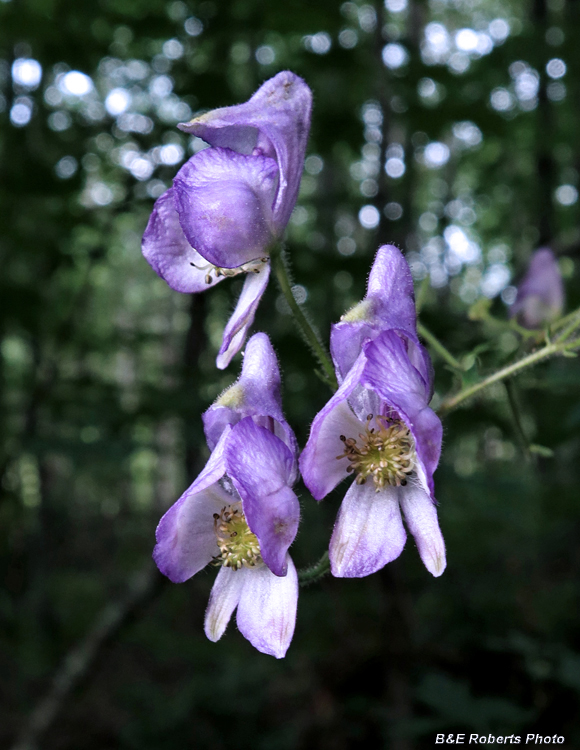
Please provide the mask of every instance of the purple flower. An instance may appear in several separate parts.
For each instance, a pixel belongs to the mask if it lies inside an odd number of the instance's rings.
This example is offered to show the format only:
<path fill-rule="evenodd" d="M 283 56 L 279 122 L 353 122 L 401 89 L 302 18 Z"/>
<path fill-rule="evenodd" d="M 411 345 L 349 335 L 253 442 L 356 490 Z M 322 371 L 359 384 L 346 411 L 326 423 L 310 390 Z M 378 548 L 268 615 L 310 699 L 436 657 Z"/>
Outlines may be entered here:
<path fill-rule="evenodd" d="M 331 352 L 340 383 L 344 379 L 358 357 L 364 342 L 376 338 L 382 331 L 393 330 L 405 340 L 411 361 L 429 383 L 430 396 L 433 377 L 431 362 L 427 352 L 420 343 L 418 338 L 413 283 L 410 269 L 400 250 L 393 245 L 383 245 L 378 250 L 368 279 L 367 292 L 363 300 L 342 316 L 340 323 L 332 325 L 330 344 Z"/>
<path fill-rule="evenodd" d="M 529 329 L 536 329 L 560 316 L 564 306 L 564 290 L 561 274 L 556 260 L 551 250 L 547 248 L 538 249 L 532 256 L 526 274 L 518 286 L 516 299 L 509 309 L 509 317 L 515 317 L 522 326 Z"/>
<path fill-rule="evenodd" d="M 433 575 L 440 576 L 445 567 L 445 547 L 438 523 L 433 492 L 433 475 L 439 460 L 442 436 L 441 421 L 429 407 L 429 383 L 409 359 L 406 342 L 393 330 L 386 330 L 362 345 L 362 351 L 338 390 L 314 420 L 308 442 L 300 458 L 300 468 L 305 484 L 317 500 L 323 499 L 341 480 L 350 475 L 355 477 L 343 500 L 331 539 L 329 552 L 333 575 L 340 577 L 359 577 L 371 574 L 399 556 L 407 539 L 401 516 L 401 509 L 408 528 L 415 538 L 423 563 Z"/>
<path fill-rule="evenodd" d="M 299 502 L 291 488 L 297 479 L 296 440 L 282 413 L 280 398 L 280 377 L 275 355 L 267 336 L 259 332 L 247 344 L 241 377 L 204 415 L 204 424 L 211 455 L 201 474 L 162 518 L 156 532 L 157 543 L 153 555 L 158 568 L 174 582 L 183 582 L 213 561 L 220 569 L 213 587 L 205 619 L 205 633 L 214 642 L 221 638 L 236 606 L 238 629 L 259 651 L 281 658 L 286 654 L 294 631 L 298 592 L 297 572 L 287 550 L 296 536 L 299 519 Z"/>
<path fill-rule="evenodd" d="M 297 198 L 309 129 L 312 98 L 310 89 L 302 79 L 286 70 L 271 78 L 244 104 L 210 111 L 178 127 L 205 140 L 212 147 L 196 153 L 177 173 L 172 187 L 157 200 L 143 237 L 143 254 L 154 270 L 176 291 L 187 293 L 200 292 L 227 277 L 248 273 L 238 304 L 226 327 L 216 365 L 223 370 L 242 346 L 269 278 L 269 250 L 282 236 Z"/>

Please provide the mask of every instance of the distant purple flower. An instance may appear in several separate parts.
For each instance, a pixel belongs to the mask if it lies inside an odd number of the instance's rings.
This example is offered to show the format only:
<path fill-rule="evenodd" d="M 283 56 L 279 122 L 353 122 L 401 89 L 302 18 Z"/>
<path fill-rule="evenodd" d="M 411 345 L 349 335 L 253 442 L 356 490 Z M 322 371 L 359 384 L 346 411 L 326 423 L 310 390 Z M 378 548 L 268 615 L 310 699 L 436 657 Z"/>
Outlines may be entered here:
<path fill-rule="evenodd" d="M 431 389 L 433 375 L 430 358 L 418 339 L 413 282 L 411 272 L 407 262 L 399 249 L 393 245 L 383 245 L 378 250 L 367 282 L 367 292 L 363 300 L 342 316 L 340 322 L 332 326 L 330 344 L 331 352 L 340 383 L 344 378 L 358 357 L 364 342 L 376 338 L 382 331 L 393 330 L 406 341 L 410 359 L 428 382 Z"/>
<path fill-rule="evenodd" d="M 362 345 L 362 351 L 337 392 L 314 419 L 309 440 L 300 458 L 300 468 L 305 484 L 317 500 L 323 499 L 341 480 L 350 475 L 356 477 L 342 503 L 332 537 L 329 550 L 332 572 L 336 577 L 359 577 L 371 574 L 400 555 L 406 540 L 401 514 L 402 509 L 408 527 L 415 538 L 423 563 L 433 575 L 440 576 L 445 567 L 445 547 L 438 523 L 433 492 L 433 475 L 439 460 L 442 436 L 441 421 L 429 407 L 429 384 L 409 359 L 406 342 L 393 330 L 386 330 Z"/>
<path fill-rule="evenodd" d="M 223 370 L 242 346 L 269 278 L 269 250 L 282 236 L 297 198 L 309 129 L 312 98 L 310 89 L 302 79 L 287 70 L 271 78 L 244 104 L 212 110 L 178 127 L 205 140 L 212 147 L 196 153 L 177 173 L 172 187 L 157 200 L 143 237 L 143 254 L 154 270 L 176 291 L 190 293 L 203 291 L 226 277 L 249 273 L 235 310 L 226 327 L 216 364 Z"/>
<path fill-rule="evenodd" d="M 184 582 L 211 562 L 221 566 L 213 587 L 205 619 L 205 633 L 212 642 L 221 638 L 236 606 L 238 629 L 259 651 L 281 658 L 286 654 L 294 631 L 298 592 L 297 572 L 287 550 L 296 536 L 299 519 L 299 502 L 291 488 L 297 479 L 296 440 L 282 413 L 280 398 L 280 377 L 275 355 L 267 336 L 259 332 L 247 343 L 241 378 L 204 414 L 204 424 L 211 455 L 203 471 L 189 488 L 161 519 L 156 533 L 157 543 L 153 555 L 158 568 L 175 583 Z"/>
<path fill-rule="evenodd" d="M 560 316 L 564 306 L 564 290 L 561 274 L 555 257 L 551 250 L 547 248 L 538 249 L 532 256 L 526 274 L 518 286 L 516 299 L 509 309 L 509 317 L 515 317 L 522 326 L 529 329 L 536 329 Z"/>

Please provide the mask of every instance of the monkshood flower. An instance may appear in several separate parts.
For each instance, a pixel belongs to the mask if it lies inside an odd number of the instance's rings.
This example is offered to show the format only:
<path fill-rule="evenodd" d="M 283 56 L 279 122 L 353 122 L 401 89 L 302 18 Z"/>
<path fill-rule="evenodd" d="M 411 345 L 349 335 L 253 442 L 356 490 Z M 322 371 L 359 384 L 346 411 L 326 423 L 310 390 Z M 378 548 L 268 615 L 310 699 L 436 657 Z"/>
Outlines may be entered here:
<path fill-rule="evenodd" d="M 440 576 L 446 565 L 444 544 L 438 523 L 433 492 L 433 475 L 439 460 L 443 428 L 438 417 L 429 407 L 429 384 L 409 359 L 406 343 L 394 330 L 386 330 L 362 345 L 362 351 L 338 390 L 313 421 L 308 442 L 300 458 L 300 468 L 305 484 L 317 500 L 323 499 L 344 477 L 353 476 L 354 480 L 343 500 L 331 539 L 329 551 L 332 573 L 338 577 L 361 577 L 373 573 L 400 555 L 406 540 L 401 511 L 427 569 L 435 576 Z"/>
<path fill-rule="evenodd" d="M 299 502 L 291 488 L 297 479 L 296 440 L 282 413 L 280 395 L 280 376 L 275 354 L 267 336 L 259 332 L 247 343 L 241 377 L 204 415 L 204 425 L 211 455 L 201 474 L 162 518 L 156 532 L 157 543 L 153 556 L 160 571 L 176 583 L 183 582 L 211 563 L 220 567 L 205 616 L 205 634 L 214 642 L 220 639 L 236 607 L 238 629 L 259 651 L 281 658 L 285 655 L 294 632 L 298 593 L 297 572 L 287 550 L 296 536 L 299 519 Z"/>
<path fill-rule="evenodd" d="M 358 357 L 364 342 L 376 338 L 382 331 L 393 330 L 405 340 L 411 361 L 423 375 L 431 390 L 433 376 L 430 358 L 418 338 L 413 282 L 411 272 L 407 262 L 399 249 L 393 245 L 383 245 L 378 250 L 367 282 L 367 292 L 363 300 L 342 316 L 341 320 L 332 326 L 330 341 L 331 353 L 339 381 L 342 381 Z"/>
<path fill-rule="evenodd" d="M 555 256 L 549 248 L 541 248 L 532 255 L 526 274 L 518 286 L 516 299 L 509 309 L 509 317 L 516 317 L 519 323 L 525 328 L 536 329 L 560 316 L 564 306 L 564 291 L 562 277 Z"/>
<path fill-rule="evenodd" d="M 224 332 L 216 366 L 223 370 L 243 345 L 270 274 L 269 250 L 282 237 L 297 198 L 310 124 L 312 94 L 306 82 L 286 70 L 265 82 L 250 100 L 240 105 L 213 110 L 178 126 L 184 131 L 200 137 L 212 146 L 195 154 L 178 172 L 171 188 L 157 200 L 143 237 L 143 254 L 155 271 L 177 292 L 196 293 L 211 287 L 227 277 L 247 274 L 241 296 Z"/>

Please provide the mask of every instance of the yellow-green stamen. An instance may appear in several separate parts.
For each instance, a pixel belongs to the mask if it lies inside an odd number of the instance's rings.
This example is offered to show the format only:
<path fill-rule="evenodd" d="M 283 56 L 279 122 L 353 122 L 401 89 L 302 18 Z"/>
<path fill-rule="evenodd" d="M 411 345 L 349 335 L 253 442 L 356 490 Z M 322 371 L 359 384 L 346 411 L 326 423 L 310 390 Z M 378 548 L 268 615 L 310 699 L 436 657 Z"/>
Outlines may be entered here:
<path fill-rule="evenodd" d="M 243 567 L 254 567 L 262 562 L 259 543 L 257 537 L 250 530 L 240 503 L 238 502 L 223 508 L 221 512 L 214 514 L 214 528 L 218 546 L 220 550 L 220 554 L 214 558 L 214 563 L 237 570 Z"/>
<path fill-rule="evenodd" d="M 359 440 L 341 435 L 340 439 L 345 444 L 345 450 L 337 459 L 347 458 L 350 463 L 346 470 L 355 474 L 357 484 L 363 484 L 371 476 L 377 492 L 383 489 L 386 485 L 395 486 L 404 486 L 415 466 L 416 458 L 414 440 L 407 426 L 399 420 L 391 420 L 381 416 L 376 417 L 377 428 L 369 427 L 374 415 L 369 415 L 364 433 L 358 435 Z"/>

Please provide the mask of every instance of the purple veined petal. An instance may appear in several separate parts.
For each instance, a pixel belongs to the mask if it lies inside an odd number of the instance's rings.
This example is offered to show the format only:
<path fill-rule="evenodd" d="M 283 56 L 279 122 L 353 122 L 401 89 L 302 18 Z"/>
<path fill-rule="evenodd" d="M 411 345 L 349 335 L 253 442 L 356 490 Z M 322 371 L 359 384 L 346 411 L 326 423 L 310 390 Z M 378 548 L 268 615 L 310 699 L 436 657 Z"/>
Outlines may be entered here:
<path fill-rule="evenodd" d="M 330 543 L 329 552 L 332 574 L 336 577 L 362 577 L 376 572 L 401 554 L 406 540 L 398 499 L 398 488 L 387 486 L 377 493 L 373 481 L 368 481 L 360 486 L 354 482 L 347 492 L 341 505 Z"/>
<path fill-rule="evenodd" d="M 217 109 L 204 114 L 188 123 L 179 125 L 180 129 L 198 136 L 213 146 L 226 147 L 243 154 L 251 154 L 256 149 L 276 160 L 281 174 L 273 206 L 274 221 L 278 236 L 282 235 L 297 198 L 310 124 L 312 94 L 305 81 L 289 71 L 283 71 L 264 83 L 248 102 L 239 105 Z"/>
<path fill-rule="evenodd" d="M 437 577 L 442 574 L 446 566 L 445 544 L 439 526 L 435 504 L 422 488 L 410 482 L 408 485 L 399 489 L 400 503 L 408 529 L 414 537 L 422 560 L 428 571 Z"/>
<path fill-rule="evenodd" d="M 243 636 L 260 652 L 271 655 L 279 659 L 284 657 L 291 642 L 295 627 L 298 595 L 298 578 L 292 559 L 287 555 L 287 575 L 283 577 L 276 576 L 265 566 L 253 568 L 246 568 L 236 571 L 236 575 L 242 575 L 244 579 L 237 612 L 237 625 Z"/>
<path fill-rule="evenodd" d="M 562 278 L 555 256 L 549 248 L 541 248 L 532 255 L 526 274 L 518 286 L 516 299 L 509 309 L 510 317 L 518 317 L 522 326 L 531 329 L 539 328 L 545 323 L 554 319 L 561 314 L 564 306 L 564 290 Z"/>
<path fill-rule="evenodd" d="M 217 483 L 210 487 L 197 493 L 190 493 L 171 507 L 162 518 L 157 528 L 156 535 L 157 543 L 154 549 L 153 558 L 160 571 L 175 583 L 181 583 L 193 576 L 207 565 L 215 555 L 219 554 L 214 527 L 213 513 L 218 513 L 233 500 Z"/>
<path fill-rule="evenodd" d="M 205 467 L 198 477 L 161 519 L 156 530 L 157 543 L 152 556 L 160 571 L 176 583 L 185 581 L 207 565 L 218 551 L 214 529 L 213 514 L 232 502 L 231 497 L 216 483 L 226 473 L 224 450 L 232 428 L 227 427 Z"/>
<path fill-rule="evenodd" d="M 408 338 L 408 355 L 411 363 L 417 370 L 423 379 L 427 389 L 427 396 L 426 400 L 428 404 L 433 396 L 434 386 L 434 370 L 431 359 L 425 347 L 417 340 Z"/>
<path fill-rule="evenodd" d="M 440 419 L 427 405 L 429 394 L 424 379 L 410 361 L 404 344 L 398 335 L 392 331 L 387 331 L 363 347 L 368 361 L 361 380 L 366 387 L 374 390 L 386 404 L 396 410 L 412 432 L 415 441 L 417 457 L 423 468 L 429 493 L 433 494 L 433 484 L 432 477 L 439 461 L 442 438 L 442 427 Z"/>
<path fill-rule="evenodd" d="M 340 435 L 357 436 L 364 429 L 364 425 L 354 414 L 348 404 L 347 400 L 357 385 L 367 360 L 361 355 L 336 393 L 316 416 L 312 424 L 309 439 L 299 459 L 300 470 L 305 483 L 315 499 L 320 500 L 324 497 L 341 481 L 348 476 L 347 468 L 349 463 L 347 458 L 337 459 L 344 451 L 344 444 L 340 439 Z"/>
<path fill-rule="evenodd" d="M 381 398 L 394 407 L 403 411 L 411 418 L 426 406 L 428 395 L 426 383 L 418 371 L 411 363 L 405 345 L 399 336 L 392 330 L 382 332 L 376 339 L 364 345 L 364 350 L 367 361 L 361 380 L 364 386 L 377 392 Z"/>
<path fill-rule="evenodd" d="M 247 275 L 243 288 L 235 309 L 225 328 L 221 347 L 216 360 L 217 367 L 224 370 L 235 355 L 242 347 L 249 329 L 253 322 L 259 302 L 266 288 L 270 272 L 270 263 L 266 263 L 257 273 L 252 272 Z"/>
<path fill-rule="evenodd" d="M 158 275 L 166 281 L 171 288 L 178 292 L 189 293 L 201 292 L 219 283 L 224 277 L 208 276 L 209 264 L 188 242 L 182 230 L 174 203 L 174 191 L 172 187 L 161 196 L 156 201 L 143 237 L 142 246 L 143 255 Z"/>
<path fill-rule="evenodd" d="M 207 261 L 219 267 L 234 268 L 267 255 L 273 236 L 272 214 L 271 207 L 279 176 L 276 161 L 266 156 L 247 156 L 228 149 L 215 148 L 199 151 L 181 168 L 174 179 L 174 199 L 181 226 L 188 241 Z"/>
<path fill-rule="evenodd" d="M 222 636 L 240 599 L 244 582 L 243 569 L 238 571 L 228 567 L 222 567 L 219 572 L 213 585 L 205 615 L 204 630 L 207 638 L 213 642 L 217 642 Z"/>
<path fill-rule="evenodd" d="M 294 457 L 283 441 L 268 430 L 255 424 L 251 417 L 246 417 L 233 428 L 226 450 L 226 460 L 227 472 L 242 500 L 243 509 L 250 529 L 258 538 L 262 558 L 270 570 L 277 576 L 286 576 L 287 551 L 296 536 L 300 514 L 299 500 L 288 485 L 293 469 Z"/>

